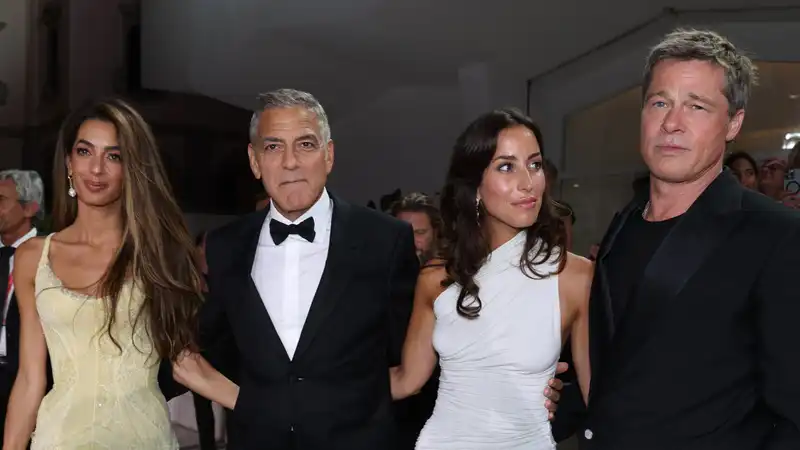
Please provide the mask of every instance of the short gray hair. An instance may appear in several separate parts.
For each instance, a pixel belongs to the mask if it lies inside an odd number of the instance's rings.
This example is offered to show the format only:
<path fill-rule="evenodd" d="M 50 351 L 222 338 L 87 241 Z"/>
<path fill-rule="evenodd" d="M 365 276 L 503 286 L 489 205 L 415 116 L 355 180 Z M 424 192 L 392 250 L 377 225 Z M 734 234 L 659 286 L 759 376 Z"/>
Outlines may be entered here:
<path fill-rule="evenodd" d="M 255 110 L 251 118 L 249 130 L 249 135 L 251 143 L 255 143 L 258 139 L 258 123 L 262 112 L 269 109 L 288 108 L 301 107 L 315 114 L 319 123 L 320 133 L 321 131 L 322 144 L 327 144 L 331 138 L 331 134 L 327 116 L 322 106 L 316 98 L 309 93 L 293 89 L 280 89 L 260 94 L 257 98 L 260 104 L 260 108 Z"/>
<path fill-rule="evenodd" d="M 36 214 L 37 218 L 42 219 L 44 215 L 44 187 L 43 182 L 40 176 L 36 171 L 11 169 L 9 170 L 0 171 L 0 180 L 10 180 L 14 182 L 18 196 L 19 202 L 24 204 L 34 202 L 38 203 L 38 209 Z"/>
<path fill-rule="evenodd" d="M 659 62 L 672 59 L 685 61 L 694 60 L 706 61 L 717 65 L 724 70 L 725 78 L 725 85 L 723 93 L 729 102 L 729 115 L 732 116 L 738 111 L 746 108 L 752 89 L 757 83 L 757 69 L 750 58 L 736 48 L 729 40 L 717 33 L 709 30 L 678 29 L 665 36 L 663 40 L 652 49 L 648 57 L 644 73 L 643 90 L 644 96 L 652 80 L 653 69 Z"/>

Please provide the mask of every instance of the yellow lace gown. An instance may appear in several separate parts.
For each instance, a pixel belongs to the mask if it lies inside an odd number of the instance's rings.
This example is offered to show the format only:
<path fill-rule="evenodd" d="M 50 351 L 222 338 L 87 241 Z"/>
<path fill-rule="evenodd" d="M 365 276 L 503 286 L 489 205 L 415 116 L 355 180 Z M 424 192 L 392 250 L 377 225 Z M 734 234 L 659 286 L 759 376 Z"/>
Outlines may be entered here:
<path fill-rule="evenodd" d="M 50 234 L 45 241 L 35 280 L 36 305 L 45 335 L 53 370 L 54 386 L 43 400 L 39 409 L 31 450 L 90 450 L 113 449 L 177 450 L 179 446 L 171 427 L 166 401 L 159 388 L 157 379 L 158 367 L 156 356 L 149 356 L 152 344 L 141 323 L 134 329 L 135 314 L 143 299 L 143 293 L 130 282 L 123 288 L 114 331 L 121 350 L 115 346 L 104 332 L 104 308 L 102 300 L 65 289 L 49 264 Z"/>

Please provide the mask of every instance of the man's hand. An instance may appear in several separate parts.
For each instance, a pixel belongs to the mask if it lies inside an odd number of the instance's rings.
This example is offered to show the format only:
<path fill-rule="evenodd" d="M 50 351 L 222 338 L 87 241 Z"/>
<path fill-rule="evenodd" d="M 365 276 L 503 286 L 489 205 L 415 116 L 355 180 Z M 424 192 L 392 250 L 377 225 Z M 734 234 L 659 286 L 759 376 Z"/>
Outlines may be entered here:
<path fill-rule="evenodd" d="M 549 414 L 549 420 L 553 420 L 555 416 L 555 413 L 558 407 L 558 403 L 560 399 L 560 392 L 563 388 L 563 382 L 556 378 L 549 380 L 547 389 L 546 387 L 544 393 L 546 399 L 545 406 Z M 567 363 L 563 362 L 558 362 L 556 370 L 556 376 L 567 371 L 569 367 Z"/>

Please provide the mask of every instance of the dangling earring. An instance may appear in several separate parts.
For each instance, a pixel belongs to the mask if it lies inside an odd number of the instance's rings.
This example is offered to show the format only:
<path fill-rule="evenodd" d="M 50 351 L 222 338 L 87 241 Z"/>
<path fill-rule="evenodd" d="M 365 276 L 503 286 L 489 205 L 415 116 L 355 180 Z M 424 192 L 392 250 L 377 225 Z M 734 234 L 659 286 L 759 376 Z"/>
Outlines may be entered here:
<path fill-rule="evenodd" d="M 68 183 L 69 185 L 68 194 L 71 198 L 75 198 L 77 194 L 76 190 L 74 188 L 72 177 L 71 175 L 68 175 Z"/>
<path fill-rule="evenodd" d="M 480 226 L 480 198 L 476 197 L 476 221 Z"/>

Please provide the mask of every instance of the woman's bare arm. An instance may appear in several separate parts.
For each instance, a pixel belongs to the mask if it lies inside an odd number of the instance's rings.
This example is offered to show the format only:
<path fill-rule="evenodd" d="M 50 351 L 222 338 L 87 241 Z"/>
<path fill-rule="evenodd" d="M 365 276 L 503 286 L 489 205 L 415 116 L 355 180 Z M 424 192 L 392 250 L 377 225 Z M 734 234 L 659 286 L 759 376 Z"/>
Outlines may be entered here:
<path fill-rule="evenodd" d="M 15 289 L 15 294 L 19 309 L 21 326 L 20 337 L 20 367 L 11 392 L 5 425 L 3 450 L 23 450 L 27 448 L 34 427 L 39 406 L 45 393 L 47 378 L 46 379 L 47 349 L 45 339 L 35 302 L 34 280 L 43 245 L 39 237 L 22 244 L 15 252 L 13 277 Z"/>
<path fill-rule="evenodd" d="M 198 394 L 231 410 L 235 408 L 239 392 L 239 386 L 234 383 L 219 372 L 204 358 L 200 354 L 191 352 L 184 352 L 173 365 L 173 377 L 177 381 Z"/>
<path fill-rule="evenodd" d="M 588 400 L 591 375 L 589 356 L 588 306 L 594 270 L 594 264 L 587 259 L 570 253 L 568 254 L 566 267 L 560 277 L 559 290 L 569 308 L 572 321 L 567 325 L 571 336 L 571 349 L 573 361 L 585 404 Z"/>
<path fill-rule="evenodd" d="M 390 369 L 391 389 L 393 399 L 398 400 L 418 393 L 431 376 L 436 365 L 437 357 L 432 342 L 432 338 L 435 319 L 433 307 L 434 301 L 443 290 L 442 282 L 447 275 L 443 267 L 430 267 L 422 269 L 415 289 L 413 309 L 403 348 L 402 365 Z"/>

